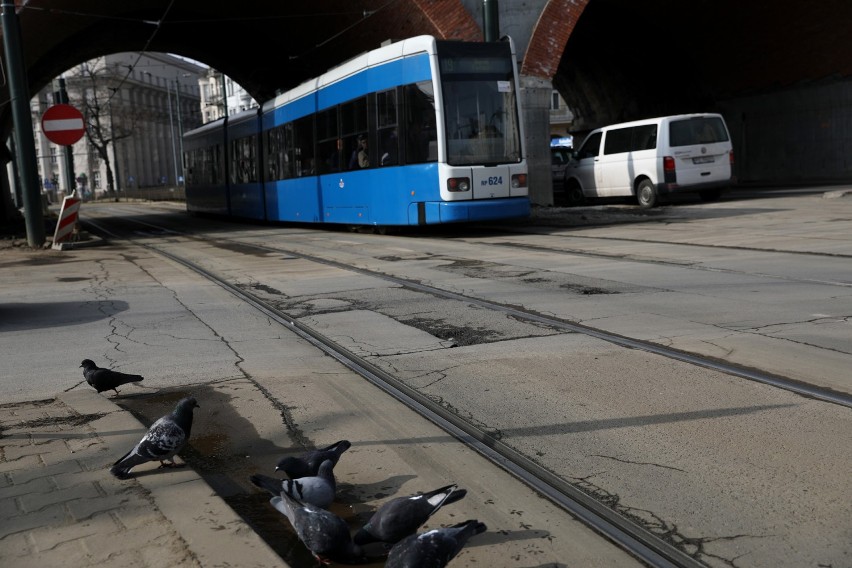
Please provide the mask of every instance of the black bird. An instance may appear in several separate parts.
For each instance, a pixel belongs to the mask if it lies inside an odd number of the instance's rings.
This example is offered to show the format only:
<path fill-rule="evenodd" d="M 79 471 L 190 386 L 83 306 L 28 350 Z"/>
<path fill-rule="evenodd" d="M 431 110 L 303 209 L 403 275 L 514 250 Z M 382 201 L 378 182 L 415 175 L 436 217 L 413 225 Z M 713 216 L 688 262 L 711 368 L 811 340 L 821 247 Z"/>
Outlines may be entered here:
<path fill-rule="evenodd" d="M 487 528 L 485 524 L 473 519 L 449 527 L 430 530 L 421 534 L 410 535 L 393 546 L 389 552 L 384 568 L 443 568 L 462 550 L 468 539 L 477 534 L 484 532 Z"/>
<path fill-rule="evenodd" d="M 317 475 L 321 464 L 326 460 L 331 460 L 335 466 L 343 452 L 351 448 L 351 442 L 347 440 L 340 440 L 326 447 L 307 452 L 300 457 L 295 457 L 291 456 L 282 458 L 277 464 L 275 470 L 284 472 L 290 479 L 294 479 Z"/>
<path fill-rule="evenodd" d="M 327 510 L 334 500 L 336 489 L 336 482 L 333 471 L 334 463 L 327 459 L 321 465 L 317 476 L 310 476 L 293 479 L 287 479 L 283 480 L 261 474 L 250 475 L 251 482 L 258 487 L 266 490 L 276 496 L 283 492 L 304 503 L 309 503 Z"/>
<path fill-rule="evenodd" d="M 193 418 L 193 409 L 199 406 L 195 398 L 187 397 L 179 401 L 173 412 L 158 419 L 149 429 L 142 439 L 110 468 L 110 472 L 120 479 L 128 479 L 130 470 L 137 465 L 153 461 L 160 461 L 162 467 L 177 467 L 173 457 L 181 451 L 189 439 Z M 165 460 L 170 460 L 170 465 L 165 464 Z"/>
<path fill-rule="evenodd" d="M 273 497 L 270 502 L 275 508 L 287 517 L 300 540 L 311 552 L 320 563 L 327 564 L 333 562 L 349 564 L 358 563 L 363 563 L 364 559 L 361 549 L 352 542 L 348 525 L 343 519 L 331 512 L 311 504 L 301 502 L 291 497 L 286 492 L 281 492 L 280 496 Z"/>
<path fill-rule="evenodd" d="M 354 534 L 353 540 L 358 546 L 374 542 L 393 544 L 412 534 L 416 533 L 417 529 L 427 521 L 430 516 L 443 506 L 461 500 L 466 494 L 466 490 L 457 488 L 457 484 L 452 484 L 425 493 L 391 499 L 379 507 L 364 526 Z"/>
<path fill-rule="evenodd" d="M 113 390 L 118 394 L 117 387 L 132 382 L 138 382 L 143 380 L 142 375 L 128 374 L 104 368 L 99 368 L 91 359 L 84 359 L 80 365 L 83 369 L 83 374 L 88 384 L 95 388 L 98 393 L 108 390 Z"/>

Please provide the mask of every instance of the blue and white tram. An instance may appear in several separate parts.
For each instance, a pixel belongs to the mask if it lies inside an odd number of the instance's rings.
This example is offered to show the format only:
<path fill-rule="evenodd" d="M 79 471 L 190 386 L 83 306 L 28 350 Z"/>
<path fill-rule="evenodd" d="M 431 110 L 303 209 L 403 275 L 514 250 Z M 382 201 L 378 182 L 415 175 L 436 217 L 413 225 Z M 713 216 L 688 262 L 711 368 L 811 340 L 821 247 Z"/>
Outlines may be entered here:
<path fill-rule="evenodd" d="M 204 190 L 196 187 L 198 156 L 213 152 L 198 139 L 210 140 L 210 129 L 226 131 L 228 215 L 274 221 L 389 226 L 419 225 L 508 219 L 530 215 L 523 129 L 519 105 L 516 61 L 512 41 L 483 43 L 435 40 L 432 36 L 417 36 L 365 53 L 265 103 L 259 114 L 250 112 L 186 133 L 187 207 L 190 211 L 209 211 Z"/>

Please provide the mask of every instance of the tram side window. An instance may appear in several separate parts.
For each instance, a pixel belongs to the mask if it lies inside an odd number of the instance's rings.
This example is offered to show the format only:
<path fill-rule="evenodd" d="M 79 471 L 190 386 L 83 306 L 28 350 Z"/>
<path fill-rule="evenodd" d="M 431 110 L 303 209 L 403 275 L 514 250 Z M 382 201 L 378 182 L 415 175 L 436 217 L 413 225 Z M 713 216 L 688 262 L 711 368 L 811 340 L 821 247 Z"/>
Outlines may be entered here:
<path fill-rule="evenodd" d="M 341 151 L 339 133 L 338 109 L 336 106 L 317 114 L 317 130 L 319 163 L 320 173 L 338 172 L 341 168 Z"/>
<path fill-rule="evenodd" d="M 346 160 L 342 165 L 343 169 L 354 170 L 370 167 L 370 149 L 367 140 L 368 121 L 367 116 L 367 100 L 365 96 L 361 98 L 342 104 L 340 108 L 342 144 L 342 155 Z"/>
<path fill-rule="evenodd" d="M 315 160 L 314 145 L 313 116 L 308 116 L 297 120 L 292 125 L 292 146 L 288 143 L 288 152 L 292 151 L 292 161 L 294 165 L 296 175 L 301 176 L 314 175 L 317 173 Z"/>
<path fill-rule="evenodd" d="M 232 141 L 231 150 L 232 161 L 231 178 L 232 183 L 249 183 L 258 181 L 257 172 L 257 149 L 256 138 L 252 136 L 242 138 Z"/>
<path fill-rule="evenodd" d="M 379 92 L 376 96 L 377 137 L 379 141 L 379 149 L 378 153 L 380 166 L 393 165 L 398 163 L 399 149 L 397 108 L 398 110 L 396 89 Z"/>
<path fill-rule="evenodd" d="M 224 154 L 223 145 L 216 145 L 210 152 L 210 160 L 212 167 L 208 169 L 211 173 L 211 177 L 210 182 L 213 184 L 220 184 L 225 182 L 223 152 Z"/>
<path fill-rule="evenodd" d="M 186 152 L 185 157 L 185 182 L 187 186 L 194 185 L 198 183 L 196 176 L 198 169 L 197 160 L 198 162 L 198 150 Z"/>
<path fill-rule="evenodd" d="M 405 159 L 406 163 L 421 163 L 437 161 L 437 139 L 436 116 L 434 105 L 434 95 L 431 81 L 425 81 L 418 83 L 404 86 L 405 115 L 404 130 L 406 134 Z"/>
<path fill-rule="evenodd" d="M 265 147 L 267 154 L 266 165 L 267 163 L 267 179 L 271 181 L 290 178 L 293 175 L 290 161 L 287 152 L 288 145 L 287 144 L 288 124 L 271 129 L 267 134 Z"/>

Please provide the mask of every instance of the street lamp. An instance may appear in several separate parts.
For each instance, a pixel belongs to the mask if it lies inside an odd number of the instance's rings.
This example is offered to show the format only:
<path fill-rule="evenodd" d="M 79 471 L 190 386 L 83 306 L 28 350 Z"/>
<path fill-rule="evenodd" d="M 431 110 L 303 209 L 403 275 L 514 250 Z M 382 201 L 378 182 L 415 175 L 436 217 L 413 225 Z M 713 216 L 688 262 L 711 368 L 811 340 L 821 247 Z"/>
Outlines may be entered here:
<path fill-rule="evenodd" d="M 193 75 L 190 73 L 184 73 L 180 75 L 176 75 L 175 85 L 176 83 L 176 102 L 177 110 L 178 132 L 178 136 L 180 152 L 180 160 L 181 168 L 180 166 L 181 178 L 184 174 L 182 160 L 184 154 L 183 143 L 183 137 L 181 113 L 179 93 L 180 87 L 180 77 L 189 77 Z M 177 185 L 180 185 L 179 180 Z"/>
<path fill-rule="evenodd" d="M 170 123 L 170 129 L 172 146 L 175 180 L 176 185 L 179 185 L 178 170 L 174 131 L 174 124 L 171 101 L 170 85 L 170 81 L 166 83 L 167 89 L 167 94 Z"/>

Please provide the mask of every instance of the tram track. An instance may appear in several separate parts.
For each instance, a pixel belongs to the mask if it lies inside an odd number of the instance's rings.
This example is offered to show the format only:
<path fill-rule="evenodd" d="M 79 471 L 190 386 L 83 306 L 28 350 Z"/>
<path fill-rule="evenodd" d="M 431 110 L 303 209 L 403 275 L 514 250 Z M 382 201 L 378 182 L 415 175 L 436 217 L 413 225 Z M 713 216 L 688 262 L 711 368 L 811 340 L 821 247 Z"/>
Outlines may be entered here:
<path fill-rule="evenodd" d="M 325 337 L 249 291 L 246 286 L 234 285 L 188 260 L 150 244 L 144 244 L 147 248 L 202 275 L 299 335 L 393 397 L 427 418 L 576 517 L 650 566 L 699 566 L 703 564 L 672 543 L 660 538 L 641 525 L 626 518 L 484 431 L 480 430 L 386 371 Z M 852 404 L 847 395 L 832 392 L 723 362 L 697 356 L 536 313 L 441 289 L 408 279 L 401 278 L 280 247 L 269 246 L 218 236 L 213 240 L 265 254 L 282 254 L 384 280 L 431 295 L 476 305 L 481 308 L 498 311 L 513 317 L 606 341 L 627 349 L 642 350 L 731 375 L 772 385 L 807 397 L 848 407 Z M 142 234 L 170 234 L 175 236 L 206 240 L 203 236 L 187 234 L 145 222 Z"/>
<path fill-rule="evenodd" d="M 288 329 L 407 407 L 439 427 L 498 467 L 506 471 L 553 503 L 649 566 L 664 568 L 698 568 L 704 565 L 675 545 L 659 537 L 641 525 L 621 515 L 496 438 L 483 431 L 418 391 L 406 385 L 404 381 L 307 326 L 255 295 L 185 258 L 148 243 L 136 244 L 166 258 L 209 280 L 261 312 L 271 320 Z M 278 249 L 239 242 L 241 246 L 252 247 L 269 252 L 292 254 L 316 262 L 341 267 L 338 263 Z M 434 294 L 446 294 L 450 298 L 471 302 L 473 299 L 446 292 L 407 280 L 406 285 Z M 101 224 L 89 221 L 89 225 L 108 238 L 122 238 Z M 523 313 L 514 308 L 503 307 L 502 310 L 517 316 L 536 318 L 531 314 Z M 346 269 L 379 277 L 388 277 L 351 266 Z M 147 228 L 175 234 L 172 230 L 144 223 Z M 481 306 L 497 309 L 496 305 L 482 301 Z M 395 283 L 402 283 L 401 279 L 393 279 Z"/>
<path fill-rule="evenodd" d="M 505 304 L 484 300 L 475 296 L 449 291 L 414 280 L 356 266 L 289 249 L 234 240 L 230 242 L 265 252 L 283 254 L 359 274 L 376 278 L 435 296 L 468 303 L 479 307 L 568 332 L 579 333 L 626 348 L 644 351 L 679 361 L 765 384 L 826 402 L 852 408 L 852 395 L 812 385 L 786 377 L 708 357 L 694 354 L 655 343 L 625 336 L 594 327 Z M 133 221 L 151 229 L 180 234 L 164 227 Z M 565 252 L 558 249 L 546 248 L 550 252 Z M 848 286 L 844 283 L 828 283 L 833 285 Z M 521 246 L 521 248 L 541 248 Z M 500 244 L 493 246 L 508 246 Z"/>

